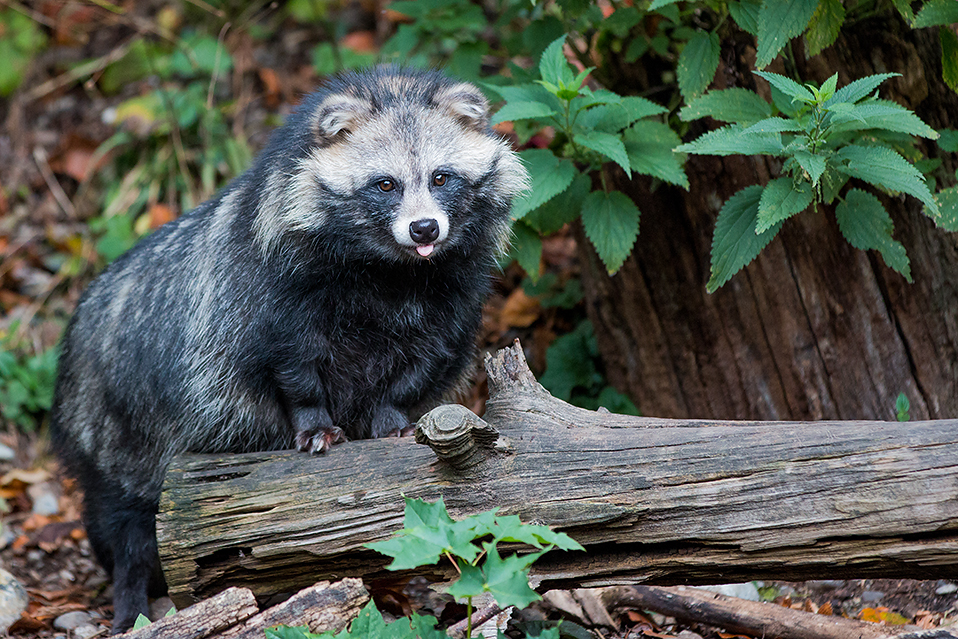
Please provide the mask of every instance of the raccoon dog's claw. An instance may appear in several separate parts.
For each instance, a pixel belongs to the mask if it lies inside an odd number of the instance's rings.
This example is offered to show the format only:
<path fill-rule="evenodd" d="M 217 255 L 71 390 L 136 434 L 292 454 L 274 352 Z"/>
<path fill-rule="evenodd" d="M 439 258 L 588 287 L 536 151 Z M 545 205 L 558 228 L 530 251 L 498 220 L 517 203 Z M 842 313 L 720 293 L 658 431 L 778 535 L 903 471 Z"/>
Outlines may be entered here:
<path fill-rule="evenodd" d="M 404 427 L 395 429 L 387 433 L 384 437 L 405 437 L 414 435 L 416 427 L 416 424 L 410 424 Z"/>
<path fill-rule="evenodd" d="M 297 432 L 296 437 L 296 445 L 298 450 L 315 454 L 321 454 L 326 452 L 335 444 L 347 442 L 348 440 L 342 429 L 334 426 L 322 427 L 311 430 L 306 430 Z"/>

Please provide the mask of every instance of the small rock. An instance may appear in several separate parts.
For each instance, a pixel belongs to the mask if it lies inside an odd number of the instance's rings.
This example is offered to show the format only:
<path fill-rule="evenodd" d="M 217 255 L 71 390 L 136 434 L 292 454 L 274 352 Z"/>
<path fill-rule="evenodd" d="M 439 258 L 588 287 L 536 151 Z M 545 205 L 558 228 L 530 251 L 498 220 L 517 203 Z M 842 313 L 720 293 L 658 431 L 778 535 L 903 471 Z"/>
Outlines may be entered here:
<path fill-rule="evenodd" d="M 75 630 L 82 626 L 91 624 L 91 616 L 86 611 L 73 611 L 62 614 L 55 619 L 53 624 L 55 628 L 62 630 Z"/>
<path fill-rule="evenodd" d="M 958 592 L 958 585 L 948 582 L 943 582 L 935 591 L 937 595 L 944 595 L 953 593 Z"/>
<path fill-rule="evenodd" d="M 885 593 L 876 591 L 867 590 L 861 593 L 861 601 L 864 603 L 876 603 L 880 601 L 885 595 Z"/>
<path fill-rule="evenodd" d="M 15 459 L 16 455 L 16 451 L 10 447 L 0 442 L 0 461 L 11 461 Z"/>
<path fill-rule="evenodd" d="M 677 635 L 677 639 L 704 639 L 701 635 L 689 630 L 683 630 Z"/>
<path fill-rule="evenodd" d="M 699 587 L 704 590 L 716 593 L 756 602 L 760 600 L 760 596 L 758 590 L 752 582 L 747 583 L 704 586 Z"/>
<path fill-rule="evenodd" d="M 51 516 L 59 513 L 59 503 L 58 494 L 52 482 L 44 482 L 27 487 L 26 491 L 33 504 L 33 513 L 45 516 Z"/>
<path fill-rule="evenodd" d="M 22 612 L 27 608 L 28 596 L 24 588 L 13 575 L 0 568 L 0 632 L 5 633 L 14 622 L 20 619 Z"/>
<path fill-rule="evenodd" d="M 825 591 L 838 589 L 846 583 L 841 580 L 812 580 L 804 583 L 810 590 L 817 591 Z"/>
<path fill-rule="evenodd" d="M 101 630 L 98 626 L 91 624 L 85 624 L 74 629 L 72 635 L 74 639 L 89 639 L 101 634 Z"/>

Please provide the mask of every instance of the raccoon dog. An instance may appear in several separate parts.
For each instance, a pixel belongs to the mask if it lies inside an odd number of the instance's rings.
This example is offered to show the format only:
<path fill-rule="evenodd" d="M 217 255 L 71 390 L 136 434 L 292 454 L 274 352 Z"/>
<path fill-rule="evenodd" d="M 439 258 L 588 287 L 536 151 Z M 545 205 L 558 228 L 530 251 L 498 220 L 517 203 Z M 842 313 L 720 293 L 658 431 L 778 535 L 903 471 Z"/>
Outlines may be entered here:
<path fill-rule="evenodd" d="M 304 101 L 252 165 L 211 200 L 161 228 L 113 263 L 86 291 L 64 337 L 51 426 L 54 448 L 85 494 L 84 521 L 95 553 L 114 578 L 115 632 L 130 628 L 139 613 L 147 613 L 147 594 L 165 588 L 157 557 L 155 518 L 161 486 L 170 458 L 181 452 L 238 452 L 291 448 L 320 453 L 344 438 L 382 437 L 409 425 L 409 409 L 442 394 L 460 375 L 471 354 L 494 259 L 508 237 L 510 200 L 526 187 L 527 174 L 508 144 L 489 129 L 487 102 L 474 86 L 448 79 L 439 72 L 382 67 L 367 72 L 340 76 Z"/>

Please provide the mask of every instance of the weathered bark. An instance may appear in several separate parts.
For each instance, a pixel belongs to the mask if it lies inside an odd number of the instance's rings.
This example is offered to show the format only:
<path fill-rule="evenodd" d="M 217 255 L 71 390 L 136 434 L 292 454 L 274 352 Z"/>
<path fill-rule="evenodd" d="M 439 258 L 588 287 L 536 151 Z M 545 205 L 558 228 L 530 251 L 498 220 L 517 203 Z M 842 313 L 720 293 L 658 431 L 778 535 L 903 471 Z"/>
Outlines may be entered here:
<path fill-rule="evenodd" d="M 691 185 L 689 193 L 668 187 L 650 193 L 648 179 L 616 184 L 636 201 L 642 213 L 640 236 L 631 257 L 614 277 L 607 276 L 580 232 L 586 299 L 610 381 L 631 395 L 644 414 L 666 417 L 781 420 L 895 418 L 895 396 L 905 391 L 915 420 L 958 416 L 958 252 L 955 235 L 936 229 L 913 198 L 880 196 L 895 221 L 895 237 L 906 246 L 915 283 L 911 284 L 885 266 L 878 255 L 853 249 L 839 233 L 832 210 L 822 207 L 791 218 L 761 256 L 712 296 L 705 293 L 714 223 L 722 203 L 744 186 L 764 183 L 779 173 L 780 161 L 757 158 L 690 156 L 687 167 Z M 958 96 L 941 82 L 940 51 L 936 30 L 909 30 L 896 16 L 860 21 L 845 28 L 839 42 L 820 56 L 805 62 L 800 41 L 793 46 L 800 78 L 820 82 L 838 70 L 841 85 L 871 73 L 893 71 L 904 76 L 887 82 L 881 93 L 913 108 L 934 128 L 958 125 Z M 757 81 L 747 70 L 755 52 L 733 33 L 723 42 L 723 62 L 717 77 L 718 88 L 735 85 L 753 88 Z M 628 93 L 636 91 L 635 76 L 622 69 L 621 86 L 610 87 Z M 940 174 L 953 181 L 956 160 L 947 156 Z M 704 131 L 699 122 L 690 137 Z"/>
<path fill-rule="evenodd" d="M 117 636 L 123 639 L 261 639 L 266 629 L 277 625 L 306 626 L 313 633 L 336 632 L 344 628 L 359 612 L 370 598 L 360 579 L 345 579 L 337 583 L 321 582 L 302 590 L 283 602 L 261 612 L 250 589 L 232 587 L 210 598 L 199 601 L 147 626 Z"/>
<path fill-rule="evenodd" d="M 122 639 L 203 639 L 217 634 L 243 620 L 257 614 L 259 610 L 252 592 L 243 588 L 229 588 L 215 596 L 179 611 L 174 615 L 157 621 L 145 627 L 118 635 Z"/>
<path fill-rule="evenodd" d="M 591 586 L 637 583 L 711 583 L 762 578 L 788 579 L 882 576 L 932 578 L 953 576 L 958 560 L 958 422 L 741 423 L 637 418 L 583 410 L 555 399 L 534 381 L 517 345 L 486 361 L 491 394 L 484 423 L 461 407 L 442 407 L 421 419 L 416 440 L 427 441 L 433 450 L 406 438 L 348 442 L 319 457 L 292 452 L 223 456 L 185 456 L 176 460 L 168 473 L 157 521 L 161 558 L 174 602 L 188 602 L 232 585 L 248 586 L 259 596 L 295 590 L 318 579 L 360 576 L 367 580 L 396 577 L 383 569 L 386 559 L 361 545 L 383 539 L 402 526 L 403 495 L 431 500 L 442 497 L 454 517 L 494 508 L 566 531 L 587 548 L 587 553 L 550 553 L 535 565 L 542 587 Z M 440 565 L 432 575 L 450 576 Z"/>

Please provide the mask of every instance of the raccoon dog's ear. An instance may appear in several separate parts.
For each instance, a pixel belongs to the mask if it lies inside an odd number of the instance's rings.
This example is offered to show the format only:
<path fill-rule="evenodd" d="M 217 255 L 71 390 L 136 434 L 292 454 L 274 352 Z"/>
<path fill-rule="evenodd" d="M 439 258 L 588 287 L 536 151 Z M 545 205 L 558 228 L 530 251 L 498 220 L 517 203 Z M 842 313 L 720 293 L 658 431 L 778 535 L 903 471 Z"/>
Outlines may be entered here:
<path fill-rule="evenodd" d="M 327 141 L 344 132 L 350 132 L 372 112 L 372 105 L 365 100 L 344 94 L 336 94 L 328 97 L 316 108 L 313 123 L 314 133 L 319 141 Z"/>
<path fill-rule="evenodd" d="M 474 85 L 467 83 L 459 83 L 439 90 L 433 98 L 434 104 L 439 108 L 447 111 L 459 119 L 463 124 L 476 129 L 483 130 L 489 125 L 489 103 L 481 92 Z"/>

